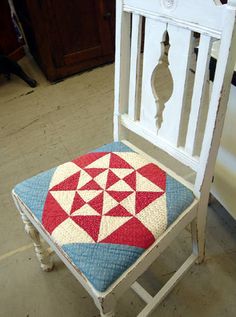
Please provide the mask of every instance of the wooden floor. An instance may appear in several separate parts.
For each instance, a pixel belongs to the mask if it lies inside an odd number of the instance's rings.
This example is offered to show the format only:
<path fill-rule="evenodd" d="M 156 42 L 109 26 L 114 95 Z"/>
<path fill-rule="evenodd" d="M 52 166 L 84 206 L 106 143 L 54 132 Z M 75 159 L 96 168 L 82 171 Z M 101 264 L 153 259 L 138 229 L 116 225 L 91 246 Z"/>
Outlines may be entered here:
<path fill-rule="evenodd" d="M 13 205 L 10 195 L 12 187 L 18 182 L 39 172 L 69 160 L 98 146 L 112 141 L 113 79 L 113 64 L 75 76 L 53 85 L 48 83 L 32 60 L 26 57 L 20 61 L 25 70 L 39 82 L 39 86 L 33 90 L 16 77 L 9 83 L 0 77 L 0 197 L 1 201 L 0 240 L 0 317 L 12 316 L 17 317 L 52 317 L 77 316 L 86 317 L 99 316 L 96 308 L 88 295 L 57 258 L 54 272 L 49 273 L 41 272 L 33 251 L 30 241 L 24 232 L 21 221 Z M 150 316 L 171 317 L 209 317 L 236 316 L 236 225 L 219 204 L 215 201 L 209 209 L 207 236 L 207 255 L 205 263 L 200 266 L 194 266 L 181 282 L 168 297 Z M 139 280 L 153 294 L 171 275 L 179 264 L 184 261 L 190 251 L 190 236 L 187 229 L 179 238 Z M 130 289 L 120 300 L 116 310 L 118 317 L 134 317 L 143 306 L 142 301 Z"/>

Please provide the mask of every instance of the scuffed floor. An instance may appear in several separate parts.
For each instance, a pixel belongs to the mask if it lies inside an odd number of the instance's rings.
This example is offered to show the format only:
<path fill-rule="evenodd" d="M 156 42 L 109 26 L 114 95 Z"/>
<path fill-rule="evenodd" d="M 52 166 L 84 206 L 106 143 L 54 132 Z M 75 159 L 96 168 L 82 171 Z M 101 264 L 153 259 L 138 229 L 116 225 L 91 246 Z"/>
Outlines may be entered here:
<path fill-rule="evenodd" d="M 52 317 L 77 316 L 86 317 L 99 316 L 98 311 L 88 295 L 62 263 L 54 256 L 56 264 L 55 270 L 49 274 L 41 271 L 34 254 L 31 242 L 25 233 L 19 216 L 16 211 L 10 196 L 11 188 L 18 182 L 39 172 L 69 160 L 104 143 L 112 142 L 113 80 L 113 64 L 72 77 L 53 85 L 48 83 L 33 61 L 26 57 L 21 60 L 21 66 L 40 83 L 34 90 L 17 78 L 7 83 L 1 76 L 0 81 L 0 197 L 1 201 L 0 242 L 0 317 L 27 317 Z M 219 204 L 215 201 L 209 209 L 207 236 L 207 255 L 205 263 L 200 266 L 194 266 L 161 305 L 155 309 L 151 316 L 170 317 L 231 317 L 236 316 L 236 225 Z M 176 268 L 187 256 L 190 249 L 190 233 L 186 230 L 179 238 L 139 280 L 153 295 L 163 282 L 169 278 Z M 143 302 L 130 289 L 119 301 L 116 311 L 118 317 L 135 317 L 143 306 Z"/>

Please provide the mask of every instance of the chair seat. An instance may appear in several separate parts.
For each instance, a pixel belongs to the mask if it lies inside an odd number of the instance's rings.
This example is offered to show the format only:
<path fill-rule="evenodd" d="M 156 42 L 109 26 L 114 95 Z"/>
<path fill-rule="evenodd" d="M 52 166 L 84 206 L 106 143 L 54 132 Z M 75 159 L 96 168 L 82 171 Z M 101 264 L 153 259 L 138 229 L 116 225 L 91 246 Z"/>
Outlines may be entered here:
<path fill-rule="evenodd" d="M 146 249 L 150 247 L 194 200 L 193 192 L 187 188 L 156 165 L 131 149 L 121 142 L 114 142 L 76 159 L 49 170 L 22 182 L 15 187 L 13 191 L 16 197 L 25 205 L 36 221 L 64 254 L 92 285 L 98 291 L 103 292 L 123 274 L 142 254 Z"/>

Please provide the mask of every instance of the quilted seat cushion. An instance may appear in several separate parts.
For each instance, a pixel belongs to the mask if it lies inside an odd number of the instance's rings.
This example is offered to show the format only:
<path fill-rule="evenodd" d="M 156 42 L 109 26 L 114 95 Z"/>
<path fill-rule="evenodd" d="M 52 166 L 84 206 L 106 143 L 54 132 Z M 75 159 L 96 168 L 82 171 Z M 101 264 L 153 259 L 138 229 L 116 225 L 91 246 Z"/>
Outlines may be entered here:
<path fill-rule="evenodd" d="M 82 272 L 97 291 L 104 291 L 126 270 L 139 258 L 141 254 L 155 242 L 161 235 L 194 200 L 194 196 L 192 192 L 153 163 L 120 142 L 116 142 L 104 146 L 92 152 L 24 181 L 16 186 L 13 191 L 17 198 L 21 200 L 31 213 L 35 219 L 46 231 L 51 238 L 78 270 Z"/>

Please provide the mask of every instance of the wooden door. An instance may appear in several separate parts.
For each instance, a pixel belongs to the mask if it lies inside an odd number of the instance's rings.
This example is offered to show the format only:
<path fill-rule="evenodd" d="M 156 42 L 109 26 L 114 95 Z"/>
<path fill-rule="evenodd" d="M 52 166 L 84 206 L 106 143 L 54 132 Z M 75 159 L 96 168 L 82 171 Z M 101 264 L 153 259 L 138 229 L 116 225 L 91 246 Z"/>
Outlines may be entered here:
<path fill-rule="evenodd" d="M 72 0 L 68 1 L 64 0 L 39 0 L 35 1 L 27 0 L 13 0 L 15 5 L 16 10 L 23 26 L 31 52 L 37 60 L 48 79 L 54 81 L 68 75 L 100 65 L 114 60 L 114 26 L 115 0 L 88 0 L 84 1 Z M 23 7 L 22 2 L 25 4 Z"/>
<path fill-rule="evenodd" d="M 52 54 L 53 60 L 56 66 L 59 67 L 81 63 L 95 58 L 104 57 L 113 53 L 113 44 L 111 38 L 108 21 L 109 15 L 106 11 L 105 13 L 104 2 L 95 0 L 79 1 L 50 0 L 48 3 L 48 13 L 50 20 L 54 22 L 51 24 Z"/>

